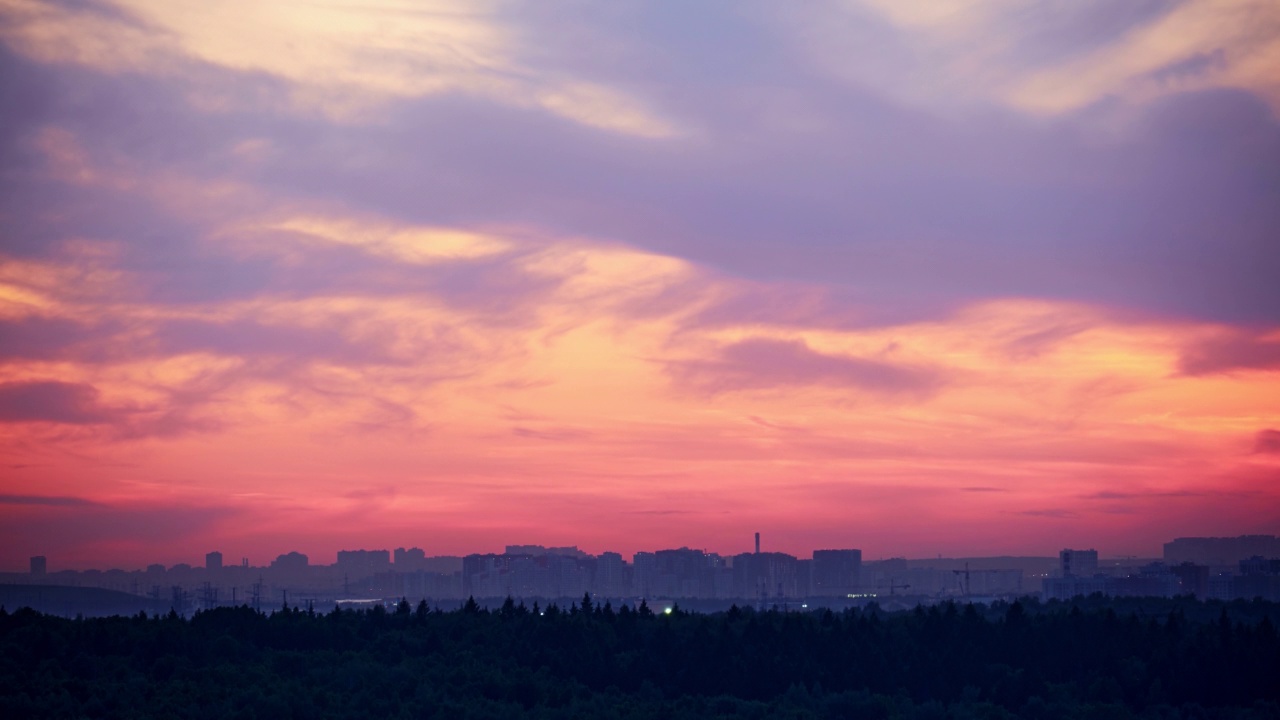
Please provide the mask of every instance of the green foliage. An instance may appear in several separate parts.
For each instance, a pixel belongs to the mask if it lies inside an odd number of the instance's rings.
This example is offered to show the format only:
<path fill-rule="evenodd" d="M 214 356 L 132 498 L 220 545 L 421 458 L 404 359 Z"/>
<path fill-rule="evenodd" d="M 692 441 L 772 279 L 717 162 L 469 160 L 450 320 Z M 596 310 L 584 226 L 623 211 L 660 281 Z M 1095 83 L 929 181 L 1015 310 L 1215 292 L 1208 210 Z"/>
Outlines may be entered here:
<path fill-rule="evenodd" d="M 987 607 L 943 605 L 890 615 L 872 606 L 862 611 L 789 613 L 738 608 L 712 615 L 675 611 L 666 615 L 596 604 L 586 596 L 566 613 L 552 603 L 542 615 L 510 600 L 491 613 L 471 599 L 457 612 L 440 612 L 402 602 L 394 610 L 334 611 L 326 615 L 286 608 L 266 615 L 241 606 L 198 613 L 190 620 L 171 615 L 66 620 L 25 610 L 0 614 L 0 717 L 381 718 L 950 718 L 1202 718 L 1280 718 L 1280 639 L 1269 617 L 1278 607 L 1258 603 L 1208 607 L 1183 600 L 1146 602 L 1139 610 L 1088 600 L 1071 604 L 1024 601 Z"/>

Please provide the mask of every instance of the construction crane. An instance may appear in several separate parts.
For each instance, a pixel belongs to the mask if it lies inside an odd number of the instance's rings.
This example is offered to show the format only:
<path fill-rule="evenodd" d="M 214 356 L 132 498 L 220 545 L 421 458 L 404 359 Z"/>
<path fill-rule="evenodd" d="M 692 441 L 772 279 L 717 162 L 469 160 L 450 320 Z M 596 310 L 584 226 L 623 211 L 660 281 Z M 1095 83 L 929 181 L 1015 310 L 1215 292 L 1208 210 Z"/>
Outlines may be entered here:
<path fill-rule="evenodd" d="M 970 574 L 968 561 L 966 563 L 963 571 L 959 570 L 952 570 L 953 574 L 962 577 L 962 586 L 964 597 L 967 598 L 970 596 Z"/>
<path fill-rule="evenodd" d="M 896 589 L 909 589 L 911 586 L 908 584 L 896 584 L 896 580 L 891 579 L 889 583 L 890 594 L 891 596 L 895 595 Z"/>

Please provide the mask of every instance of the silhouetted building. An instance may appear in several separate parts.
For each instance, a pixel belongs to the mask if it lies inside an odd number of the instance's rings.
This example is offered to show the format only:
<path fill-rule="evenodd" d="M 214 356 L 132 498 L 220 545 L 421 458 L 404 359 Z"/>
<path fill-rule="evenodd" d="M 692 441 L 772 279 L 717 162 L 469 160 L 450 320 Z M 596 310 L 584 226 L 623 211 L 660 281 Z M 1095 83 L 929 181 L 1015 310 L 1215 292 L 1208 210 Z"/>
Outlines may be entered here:
<path fill-rule="evenodd" d="M 34 556 L 30 558 L 30 574 L 35 575 L 45 575 L 47 572 L 47 558 L 44 556 Z"/>
<path fill-rule="evenodd" d="M 1141 567 L 1138 573 L 1119 578 L 1112 579 L 1107 593 L 1116 596 L 1164 597 L 1172 597 L 1180 592 L 1179 578 L 1162 562 L 1153 562 Z"/>
<path fill-rule="evenodd" d="M 1045 599 L 1059 599 L 1064 600 L 1079 596 L 1087 596 L 1097 593 L 1107 595 L 1111 594 L 1111 578 L 1105 576 L 1096 575 L 1088 577 L 1072 576 L 1043 578 L 1042 591 Z"/>
<path fill-rule="evenodd" d="M 1273 575 L 1280 574 L 1280 559 L 1276 558 L 1267 559 L 1260 556 L 1254 556 L 1239 562 L 1240 574 L 1245 576 L 1260 575 Z"/>
<path fill-rule="evenodd" d="M 798 569 L 797 558 L 783 553 L 760 552 L 762 553 L 744 553 L 733 557 L 732 566 L 735 594 L 739 597 L 760 600 L 766 602 L 780 602 L 786 599 L 795 599 L 798 595 L 797 577 Z"/>
<path fill-rule="evenodd" d="M 1203 565 L 1198 565 L 1188 562 L 1184 562 L 1170 568 L 1170 572 L 1179 578 L 1180 594 L 1193 595 L 1200 599 L 1206 599 L 1208 595 L 1210 572 L 1210 567 Z"/>
<path fill-rule="evenodd" d="M 813 551 L 809 594 L 820 597 L 837 597 L 852 593 L 859 587 L 862 559 L 861 549 L 850 549 L 844 550 L 830 549 Z"/>
<path fill-rule="evenodd" d="M 423 565 L 423 569 L 428 572 L 439 574 L 450 575 L 456 573 L 461 573 L 463 568 L 463 558 L 458 556 L 432 556 L 424 558 Z"/>
<path fill-rule="evenodd" d="M 619 597 L 628 594 L 627 571 L 627 565 L 619 553 L 605 552 L 598 557 L 595 567 L 594 587 L 596 592 L 606 596 Z"/>
<path fill-rule="evenodd" d="M 1263 557 L 1280 557 L 1280 539 L 1272 535 L 1248 535 L 1236 537 L 1198 537 L 1178 538 L 1164 545 L 1164 561 L 1171 566 L 1187 562 L 1208 566 L 1215 571 L 1234 570 L 1239 562 L 1254 556 Z"/>
<path fill-rule="evenodd" d="M 638 552 L 633 555 L 633 592 L 643 597 L 648 597 L 652 596 L 656 572 L 656 555 L 651 552 Z"/>
<path fill-rule="evenodd" d="M 702 597 L 715 597 L 715 569 L 723 565 L 720 556 L 697 549 L 683 547 L 678 549 L 659 550 L 654 555 L 654 568 L 649 580 L 649 595 L 657 597 L 679 598 Z"/>
<path fill-rule="evenodd" d="M 505 549 L 505 555 L 528 555 L 536 557 L 544 555 L 556 555 L 584 559 L 590 556 L 575 546 L 559 547 L 546 547 L 539 545 L 508 545 Z"/>
<path fill-rule="evenodd" d="M 426 559 L 424 550 L 417 548 L 406 549 L 402 547 L 394 550 L 394 567 L 397 572 L 411 572 L 424 569 Z"/>
<path fill-rule="evenodd" d="M 1232 579 L 1231 590 L 1232 598 L 1249 599 L 1259 598 L 1272 601 L 1280 600 L 1280 559 L 1274 558 L 1269 559 L 1255 556 L 1239 562 L 1240 575 Z"/>
<path fill-rule="evenodd" d="M 292 571 L 305 570 L 309 565 L 309 559 L 307 555 L 294 551 L 280 555 L 270 563 L 270 568 L 279 571 Z"/>
<path fill-rule="evenodd" d="M 1085 576 L 1079 573 L 1088 566 L 1088 561 L 1080 565 L 1068 565 L 1064 558 L 1062 577 L 1045 578 L 1043 582 L 1043 593 L 1046 599 L 1068 599 L 1078 596 L 1086 596 L 1098 593 L 1110 596 L 1171 597 L 1182 592 L 1181 575 L 1160 562 L 1149 563 L 1124 576 L 1112 576 L 1100 574 Z M 1078 559 L 1080 553 L 1093 551 L 1074 551 L 1077 555 L 1071 559 Z"/>
<path fill-rule="evenodd" d="M 1079 577 L 1088 578 L 1098 574 L 1098 558 L 1097 551 L 1092 549 L 1082 550 L 1064 549 L 1059 553 L 1061 576 L 1066 577 Z"/>
<path fill-rule="evenodd" d="M 223 566 L 223 556 L 221 552 L 213 551 L 206 554 L 205 559 L 205 569 L 209 571 L 220 571 Z"/>
<path fill-rule="evenodd" d="M 344 550 L 337 553 L 336 568 L 350 580 L 367 578 L 380 573 L 387 573 L 391 568 L 391 555 L 389 550 Z"/>

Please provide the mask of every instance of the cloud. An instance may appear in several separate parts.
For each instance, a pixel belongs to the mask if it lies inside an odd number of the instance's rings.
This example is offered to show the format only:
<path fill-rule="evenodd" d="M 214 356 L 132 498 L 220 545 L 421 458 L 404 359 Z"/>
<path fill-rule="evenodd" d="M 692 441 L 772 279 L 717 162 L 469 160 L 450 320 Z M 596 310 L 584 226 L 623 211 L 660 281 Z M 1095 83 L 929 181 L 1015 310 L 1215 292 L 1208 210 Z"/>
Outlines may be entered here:
<path fill-rule="evenodd" d="M 1042 509 L 1019 511 L 1021 515 L 1059 519 L 1070 519 L 1079 517 L 1078 513 L 1069 509 L 1057 508 L 1052 508 L 1048 509 Z"/>
<path fill-rule="evenodd" d="M 62 318 L 48 318 L 31 316 L 18 319 L 0 319 L 0 360 L 56 360 L 78 358 L 101 354 L 99 342 L 105 340 L 111 332 L 103 328 Z"/>
<path fill-rule="evenodd" d="M 1076 59 L 1040 70 L 1021 82 L 1012 94 L 1012 100 L 1021 107 L 1039 111 L 1058 112 L 1087 105 L 1109 95 L 1143 99 L 1174 92 L 1211 87 L 1246 87 L 1265 96 L 1280 108 L 1280 84 L 1266 68 L 1280 55 L 1280 11 L 1268 0 L 1239 0 L 1224 3 L 1213 0 L 1190 0 L 1174 4 L 1169 12 L 1151 21 L 1137 26 L 1111 44 Z"/>
<path fill-rule="evenodd" d="M 517 437 L 555 442 L 578 442 L 586 439 L 591 435 L 587 431 L 575 428 L 564 428 L 538 429 L 518 426 L 511 429 L 511 434 Z"/>
<path fill-rule="evenodd" d="M 1084 321 L 1068 321 L 1026 332 L 1009 341 L 1005 346 L 1011 357 L 1017 359 L 1025 359 L 1034 357 L 1089 329 L 1092 324 Z"/>
<path fill-rule="evenodd" d="M 0 504 L 17 505 L 29 505 L 59 507 L 94 507 L 101 504 L 85 498 L 72 496 L 48 496 L 26 495 L 0 494 Z"/>
<path fill-rule="evenodd" d="M 95 545 L 102 548 L 119 548 L 123 546 L 136 553 L 140 550 L 151 551 L 147 558 L 153 558 L 157 546 L 171 546 L 208 533 L 217 526 L 243 514 L 243 509 L 217 505 L 153 504 L 106 505 L 91 503 L 70 505 L 55 511 L 46 507 L 43 511 L 9 518 L 0 530 L 0 537 L 7 543 L 37 541 L 41 546 L 59 550 Z M 114 563 L 121 561 L 119 557 L 104 557 L 104 561 Z"/>
<path fill-rule="evenodd" d="M 99 391 L 93 386 L 88 384 L 53 381 L 32 381 L 0 383 L 0 422 L 20 423 L 25 422 L 48 422 L 81 425 L 89 425 L 110 422 L 115 413 L 98 402 Z"/>
<path fill-rule="evenodd" d="M 248 319 L 215 322 L 198 320 L 178 320 L 162 323 L 151 335 L 161 353 L 166 355 L 203 351 L 234 357 L 281 357 L 305 362 L 326 361 L 344 364 L 383 364 L 395 361 L 386 348 L 394 340 L 375 329 L 358 340 L 347 337 L 344 333 L 346 323 L 356 325 L 355 319 L 340 318 L 330 326 L 309 327 L 291 323 L 270 324 Z"/>
<path fill-rule="evenodd" d="M 510 490 L 512 481 L 631 497 L 630 507 L 661 508 L 693 486 L 747 518 L 756 504 L 784 519 L 831 512 L 828 528 L 848 527 L 840 507 L 884 518 L 889 533 L 972 527 L 1010 543 L 991 508 L 1050 508 L 1009 523 L 1041 529 L 1035 515 L 1151 505 L 1165 529 L 1193 502 L 1151 501 L 1241 462 L 1239 428 L 1275 427 L 1268 373 L 1277 365 L 1280 126 L 1262 87 L 1231 74 L 1264 56 L 1271 39 L 1239 38 L 1238 8 L 1157 48 L 1144 41 L 1166 18 L 1198 3 L 1089 1 L 1017 9 L 1000 2 L 662 5 L 624 0 L 586 14 L 552 5 L 315 5 L 315 13 L 248 6 L 223 18 L 164 2 L 8 2 L 0 12 L 0 163 L 0 238 L 0 417 L 9 423 L 15 496 L 39 497 L 42 488 L 80 496 L 111 474 L 97 465 L 148 450 L 128 472 L 164 488 L 258 490 L 352 507 L 418 528 L 424 511 L 456 542 L 459 516 L 530 527 L 546 520 Z M 625 544 L 638 534 L 564 510 L 562 527 L 587 527 Z M 816 506 L 788 489 L 826 481 L 840 500 Z M 395 498 L 341 498 L 342 491 L 371 483 L 398 488 Z M 1242 518 L 1272 505 L 1230 499 Z M 66 427 L 15 426 L 43 416 Z M 352 537 L 386 525 L 350 522 Z M 932 506 L 903 521 L 900 505 Z M 296 523 L 303 535 L 333 524 Z"/>
<path fill-rule="evenodd" d="M 1179 361 L 1179 372 L 1185 375 L 1196 376 L 1242 370 L 1280 370 L 1280 339 L 1273 337 L 1262 337 L 1242 331 L 1237 331 L 1211 339 L 1198 342 L 1184 350 Z"/>
<path fill-rule="evenodd" d="M 1206 88 L 1241 87 L 1259 93 L 1280 107 L 1280 85 L 1269 70 L 1279 52 L 1280 14 L 1268 0 L 1148 0 L 1119 4 L 1098 0 L 1029 6 L 1009 2 L 856 0 L 836 6 L 810 5 L 771 12 L 794 31 L 794 41 L 811 54 L 820 68 L 841 81 L 873 88 L 897 100 L 944 112 L 971 106 L 979 99 L 1029 113 L 1061 115 L 1105 101 L 1142 102 L 1168 94 Z"/>
<path fill-rule="evenodd" d="M 442 94 L 464 94 L 530 111 L 538 111 L 591 128 L 646 138 L 665 138 L 677 130 L 631 90 L 536 64 L 539 54 L 524 34 L 506 26 L 493 3 L 472 2 L 463 7 L 435 0 L 352 6 L 313 3 L 289 13 L 241 0 L 228 0 L 233 9 L 180 8 L 153 0 L 119 0 L 120 12 L 102 12 L 95 7 L 19 0 L 7 7 L 2 37 L 19 52 L 43 62 L 76 64 L 107 73 L 127 72 L 180 79 L 198 86 L 189 101 L 214 111 L 231 112 L 265 106 L 324 116 L 340 122 L 376 122 L 389 101 Z M 276 79 L 288 88 L 282 97 L 213 92 L 197 83 L 205 66 Z"/>
<path fill-rule="evenodd" d="M 631 510 L 621 511 L 625 514 L 662 516 L 683 515 L 697 515 L 706 514 L 710 511 L 695 511 L 683 510 L 665 509 L 663 510 Z M 722 511 L 726 514 L 729 511 Z"/>
<path fill-rule="evenodd" d="M 397 489 L 393 486 L 387 485 L 383 486 L 365 487 L 343 493 L 343 497 L 351 500 L 370 501 L 386 501 L 393 500 L 398 493 Z"/>
<path fill-rule="evenodd" d="M 1081 496 L 1083 499 L 1098 500 L 1126 500 L 1148 498 L 1169 498 L 1202 497 L 1207 494 L 1206 492 L 1188 491 L 1152 491 L 1101 491 Z"/>
<path fill-rule="evenodd" d="M 100 177 L 116 177 L 114 162 L 130 166 L 132 183 L 185 173 L 186 188 L 155 191 L 168 202 L 143 201 L 137 192 L 56 182 L 35 173 L 18 173 L 0 221 L 15 247 L 46 253 L 60 236 L 108 236 L 134 249 L 125 262 L 144 270 L 150 293 L 183 302 L 313 290 L 324 283 L 369 291 L 387 278 L 391 289 L 414 287 L 413 272 L 383 272 L 404 255 L 419 257 L 420 244 L 390 234 L 344 254 L 297 252 L 287 258 L 231 253 L 226 245 L 203 244 L 224 220 L 286 207 L 278 221 L 335 217 L 335 206 L 406 229 L 442 228 L 465 233 L 483 225 L 529 228 L 557 236 L 609 238 L 741 277 L 806 288 L 753 311 L 744 301 L 721 312 L 794 317 L 828 324 L 872 317 L 944 316 L 963 303 L 994 296 L 1069 299 L 1187 317 L 1266 322 L 1280 314 L 1280 259 L 1269 232 L 1280 220 L 1265 168 L 1280 165 L 1280 127 L 1258 97 L 1238 89 L 1183 91 L 1144 105 L 1121 124 L 1085 110 L 1049 124 L 999 112 L 940 118 L 858 88 L 834 90 L 804 73 L 795 56 L 779 52 L 780 71 L 749 64 L 705 87 L 661 63 L 649 84 L 673 87 L 709 132 L 670 141 L 671 148 L 607 137 L 463 92 L 391 100 L 374 124 L 324 123 L 260 109 L 243 113 L 208 113 L 183 102 L 184 79 L 146 76 L 124 78 L 46 66 L 32 68 L 48 109 L 35 118 L 73 132 Z M 256 87 L 262 76 L 220 64 L 201 71 L 248 95 L 274 94 Z M 784 103 L 813 120 L 800 129 L 781 125 L 764 108 Z M 795 75 L 790 96 L 771 102 L 771 72 Z M 614 60 L 592 70 L 630 83 L 633 65 Z M 164 123 L 140 121 L 136 109 L 158 103 L 171 109 Z M 235 151 L 246 142 L 267 142 L 273 152 L 250 162 Z M 817 286 L 833 289 L 829 315 L 803 294 Z M 641 47 L 667 47 L 661 25 L 645 26 Z M 698 53 L 681 37 L 672 52 Z M 359 249 L 388 261 L 353 260 Z M 707 28 L 728 19 L 708 11 Z M 57 110 L 74 98 L 76 113 Z"/>
<path fill-rule="evenodd" d="M 1270 429 L 1265 429 L 1258 431 L 1253 451 L 1256 454 L 1280 454 L 1280 430 Z"/>
<path fill-rule="evenodd" d="M 671 362 L 667 367 L 677 380 L 713 393 L 810 385 L 823 385 L 853 389 L 884 395 L 927 395 L 939 387 L 941 380 L 934 370 L 855 357 L 823 354 L 811 349 L 805 342 L 757 338 L 745 340 L 722 347 L 716 360 Z"/>

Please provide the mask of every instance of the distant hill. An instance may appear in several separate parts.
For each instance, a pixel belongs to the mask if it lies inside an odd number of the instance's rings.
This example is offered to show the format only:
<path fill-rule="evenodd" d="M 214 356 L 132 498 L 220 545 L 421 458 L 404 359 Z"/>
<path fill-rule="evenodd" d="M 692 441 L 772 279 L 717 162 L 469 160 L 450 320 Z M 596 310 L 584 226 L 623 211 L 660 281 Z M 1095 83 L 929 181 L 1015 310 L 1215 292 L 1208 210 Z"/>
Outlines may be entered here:
<path fill-rule="evenodd" d="M 116 615 L 135 615 L 142 610 L 150 614 L 168 612 L 172 605 L 168 599 L 158 600 L 109 589 L 47 585 L 0 585 L 0 604 L 10 612 L 23 607 L 29 607 L 45 614 L 69 617 L 80 615 L 87 617 L 104 617 Z"/>

